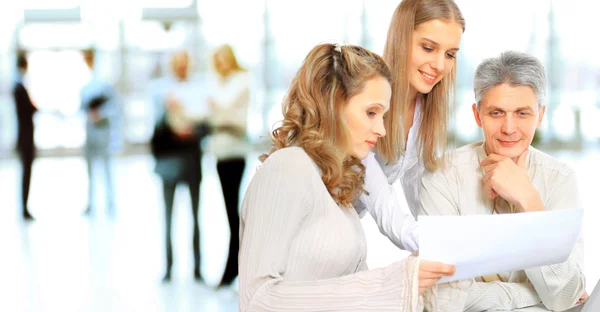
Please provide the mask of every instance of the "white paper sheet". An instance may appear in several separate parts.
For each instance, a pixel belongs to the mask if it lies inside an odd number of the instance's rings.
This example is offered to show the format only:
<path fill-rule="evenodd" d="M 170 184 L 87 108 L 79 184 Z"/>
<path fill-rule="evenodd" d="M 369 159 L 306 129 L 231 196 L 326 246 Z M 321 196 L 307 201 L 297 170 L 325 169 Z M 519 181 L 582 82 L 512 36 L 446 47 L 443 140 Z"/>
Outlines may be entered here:
<path fill-rule="evenodd" d="M 574 246 L 580 231 L 583 213 L 583 209 L 564 209 L 566 210 L 493 215 L 451 216 L 419 216 L 420 257 L 426 260 L 436 261 L 456 265 L 456 272 L 454 276 L 441 278 L 439 283 L 452 281 L 558 263 L 566 261 Z"/>

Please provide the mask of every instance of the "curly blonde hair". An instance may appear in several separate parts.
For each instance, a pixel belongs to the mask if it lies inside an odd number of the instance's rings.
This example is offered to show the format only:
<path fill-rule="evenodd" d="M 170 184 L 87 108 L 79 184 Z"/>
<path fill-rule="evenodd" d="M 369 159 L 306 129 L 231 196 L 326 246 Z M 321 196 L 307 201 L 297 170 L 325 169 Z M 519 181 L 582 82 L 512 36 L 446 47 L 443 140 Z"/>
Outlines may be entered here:
<path fill-rule="evenodd" d="M 351 138 L 346 124 L 344 112 L 348 100 L 363 91 L 366 82 L 372 78 L 383 77 L 391 84 L 391 73 L 383 58 L 368 50 L 358 46 L 326 44 L 319 44 L 310 51 L 292 82 L 287 94 L 282 103 L 283 121 L 271 134 L 272 147 L 270 152 L 261 156 L 259 160 L 264 161 L 274 152 L 285 147 L 301 146 L 322 171 L 322 180 L 334 200 L 342 207 L 352 207 L 351 202 L 363 192 L 364 175 L 365 169 L 360 160 L 348 154 Z"/>

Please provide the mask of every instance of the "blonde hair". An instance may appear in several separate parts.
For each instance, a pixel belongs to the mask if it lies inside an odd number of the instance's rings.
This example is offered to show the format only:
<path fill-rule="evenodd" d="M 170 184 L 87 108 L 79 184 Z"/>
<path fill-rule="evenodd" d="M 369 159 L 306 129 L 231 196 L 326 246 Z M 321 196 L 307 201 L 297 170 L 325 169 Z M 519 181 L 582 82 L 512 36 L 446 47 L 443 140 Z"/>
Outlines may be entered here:
<path fill-rule="evenodd" d="M 349 99 L 363 90 L 366 83 L 370 78 L 383 77 L 391 84 L 391 74 L 384 60 L 376 54 L 358 46 L 342 46 L 330 44 L 319 44 L 310 51 L 296 75 L 282 104 L 283 120 L 280 126 L 271 133 L 272 148 L 269 153 L 261 156 L 260 161 L 266 160 L 271 153 L 286 147 L 301 146 L 322 171 L 322 179 L 330 194 L 337 203 L 344 207 L 351 207 L 351 201 L 363 192 L 364 174 L 365 168 L 358 159 L 348 154 L 350 143 L 350 135 L 345 121 L 344 112 L 346 104 Z"/>
<path fill-rule="evenodd" d="M 223 44 L 215 49 L 212 55 L 212 62 L 213 68 L 215 68 L 220 75 L 225 76 L 229 75 L 231 73 L 241 71 L 245 71 L 247 70 L 240 65 L 234 52 L 232 47 L 228 44 Z M 218 71 L 217 58 L 221 56 L 229 63 L 230 67 L 228 72 L 224 74 Z"/>
<path fill-rule="evenodd" d="M 388 163 L 395 163 L 403 154 L 405 149 L 404 124 L 403 117 L 407 116 L 410 107 L 414 102 L 415 89 L 410 84 L 408 72 L 411 56 L 413 33 L 417 26 L 428 21 L 438 19 L 458 22 L 465 31 L 465 22 L 461 12 L 453 0 L 404 0 L 399 4 L 394 13 L 389 29 L 383 55 L 391 69 L 393 80 L 391 106 L 385 124 L 387 134 L 378 145 L 378 152 L 385 158 Z M 444 166 L 444 155 L 446 150 L 448 125 L 455 92 L 456 76 L 456 65 L 428 94 L 423 94 L 422 121 L 418 136 L 418 142 L 421 149 L 419 155 L 428 171 L 434 171 L 438 168 Z"/>

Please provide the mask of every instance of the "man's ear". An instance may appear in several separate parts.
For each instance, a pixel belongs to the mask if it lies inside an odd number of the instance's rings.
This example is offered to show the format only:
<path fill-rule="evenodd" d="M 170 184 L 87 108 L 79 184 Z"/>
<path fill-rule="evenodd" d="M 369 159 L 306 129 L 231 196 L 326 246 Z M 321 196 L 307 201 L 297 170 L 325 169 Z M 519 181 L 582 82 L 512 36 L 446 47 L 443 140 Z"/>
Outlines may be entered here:
<path fill-rule="evenodd" d="M 540 110 L 538 120 L 537 126 L 535 127 L 539 127 L 543 120 L 544 114 L 545 116 L 545 111 L 546 107 L 547 106 L 543 105 Z"/>
<path fill-rule="evenodd" d="M 477 108 L 477 104 L 474 103 L 472 106 L 472 109 L 475 120 L 477 124 L 481 129 L 482 127 L 482 123 L 480 113 L 478 109 Z"/>

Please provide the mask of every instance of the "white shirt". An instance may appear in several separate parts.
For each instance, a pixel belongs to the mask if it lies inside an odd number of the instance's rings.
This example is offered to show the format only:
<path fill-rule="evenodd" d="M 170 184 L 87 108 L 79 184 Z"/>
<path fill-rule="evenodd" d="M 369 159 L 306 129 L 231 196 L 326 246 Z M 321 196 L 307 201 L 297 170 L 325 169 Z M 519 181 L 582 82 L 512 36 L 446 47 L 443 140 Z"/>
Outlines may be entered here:
<path fill-rule="evenodd" d="M 405 195 L 409 207 L 401 207 L 405 209 L 408 208 L 414 217 L 417 217 L 420 207 L 420 199 L 419 194 L 421 178 L 425 171 L 423 163 L 419 156 L 421 148 L 418 141 L 418 134 L 422 120 L 422 97 L 419 97 L 416 103 L 415 111 L 413 119 L 413 124 L 409 131 L 406 146 L 406 150 L 403 156 L 398 163 L 386 165 L 385 160 L 377 155 L 376 157 L 388 179 L 389 185 L 400 184 Z"/>
<path fill-rule="evenodd" d="M 396 164 L 385 164 L 385 160 L 372 152 L 363 162 L 366 168 L 365 181 L 365 189 L 370 195 L 362 194 L 355 204 L 356 209 L 362 218 L 368 211 L 376 221 L 381 233 L 385 235 L 399 248 L 413 252 L 418 251 L 418 229 L 415 217 L 420 206 L 419 201 L 419 191 L 420 181 L 425 168 L 419 157 L 419 151 L 418 134 L 421 123 L 422 98 L 418 97 L 415 108 L 412 126 L 409 131 L 405 153 Z"/>
<path fill-rule="evenodd" d="M 562 311 L 572 307 L 585 291 L 585 279 L 582 272 L 583 260 L 583 242 L 580 236 L 568 260 L 563 263 L 503 273 L 498 272 L 505 282 L 497 281 L 486 284 L 479 279 L 471 280 L 464 289 L 469 293 L 464 305 L 464 311 L 480 311 L 497 309 L 512 310 L 538 305 L 537 309 L 544 307 L 551 310 Z M 459 148 L 451 154 L 447 168 L 433 173 L 426 172 L 422 178 L 421 199 L 421 215 L 472 215 L 493 213 L 493 201 L 486 195 L 482 186 L 483 172 L 479 164 L 487 157 L 483 143 L 479 142 Z M 543 200 L 544 210 L 573 209 L 579 207 L 575 173 L 563 163 L 529 146 L 529 154 L 526 161 L 527 173 L 533 185 Z M 499 205 L 499 213 L 505 213 L 509 208 Z"/>
<path fill-rule="evenodd" d="M 247 126 L 248 110 L 250 99 L 250 76 L 245 70 L 230 74 L 225 80 L 218 80 L 212 87 L 211 96 L 215 103 L 212 113 L 209 120 L 212 125 L 216 127 L 221 126 L 234 126 L 246 131 Z M 220 132 L 216 131 L 208 138 L 207 147 L 207 152 L 212 153 L 219 160 L 235 158 L 243 158 L 250 148 L 246 135 L 240 136 L 234 135 L 228 132 Z"/>

